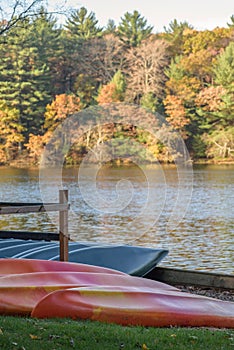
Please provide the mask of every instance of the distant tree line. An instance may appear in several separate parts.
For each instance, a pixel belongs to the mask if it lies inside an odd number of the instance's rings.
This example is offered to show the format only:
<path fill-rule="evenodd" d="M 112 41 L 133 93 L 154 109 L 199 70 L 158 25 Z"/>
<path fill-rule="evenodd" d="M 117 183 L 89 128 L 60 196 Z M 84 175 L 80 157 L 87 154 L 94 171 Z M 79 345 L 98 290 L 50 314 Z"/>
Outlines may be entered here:
<path fill-rule="evenodd" d="M 201 31 L 195 30 L 190 23 L 173 20 L 163 32 L 155 34 L 145 18 L 137 11 L 125 13 L 117 26 L 113 20 L 109 20 L 106 27 L 100 27 L 94 13 L 83 7 L 71 13 L 63 26 L 59 26 L 55 15 L 49 13 L 45 7 L 38 7 L 33 13 L 15 14 L 8 19 L 3 18 L 0 25 L 0 164 L 6 164 L 27 154 L 37 163 L 43 148 L 58 124 L 72 114 L 92 106 L 115 102 L 133 103 L 143 107 L 152 112 L 159 112 L 181 134 L 193 159 L 234 160 L 234 16 L 231 17 L 227 27 Z M 151 147 L 156 157 L 162 161 L 169 161 L 166 150 L 160 142 L 153 142 L 151 136 L 142 130 L 118 130 L 113 125 L 112 138 L 121 133 L 129 134 L 147 147 Z M 88 151 L 87 136 L 76 149 L 75 159 Z"/>

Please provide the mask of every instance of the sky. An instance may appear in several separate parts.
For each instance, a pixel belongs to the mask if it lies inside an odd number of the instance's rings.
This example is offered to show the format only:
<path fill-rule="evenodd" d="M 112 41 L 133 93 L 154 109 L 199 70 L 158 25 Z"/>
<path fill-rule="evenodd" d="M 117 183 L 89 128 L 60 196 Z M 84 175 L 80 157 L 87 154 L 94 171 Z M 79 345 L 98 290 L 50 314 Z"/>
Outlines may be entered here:
<path fill-rule="evenodd" d="M 113 19 L 117 25 L 122 17 L 127 11 L 131 13 L 136 10 L 147 19 L 147 23 L 154 27 L 154 33 L 163 31 L 164 26 L 168 27 L 169 23 L 176 18 L 179 22 L 186 21 L 193 25 L 195 29 L 201 30 L 208 29 L 213 29 L 216 27 L 226 27 L 228 22 L 230 22 L 230 18 L 234 13 L 234 0 L 150 0 L 70 0 L 66 0 L 68 6 L 78 9 L 83 6 L 87 8 L 89 12 L 92 11 L 96 14 L 96 18 L 101 26 L 105 26 L 109 19 Z M 58 0 L 48 0 L 48 3 L 55 2 Z"/>

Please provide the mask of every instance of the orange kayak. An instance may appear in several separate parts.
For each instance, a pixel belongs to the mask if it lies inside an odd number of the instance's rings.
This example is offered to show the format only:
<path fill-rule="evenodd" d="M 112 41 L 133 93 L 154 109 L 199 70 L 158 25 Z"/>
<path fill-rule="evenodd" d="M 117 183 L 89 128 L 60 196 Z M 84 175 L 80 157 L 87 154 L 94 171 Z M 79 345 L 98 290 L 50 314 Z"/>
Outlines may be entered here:
<path fill-rule="evenodd" d="M 234 328 L 234 303 L 222 301 L 210 298 L 194 295 L 173 290 L 146 290 L 143 286 L 141 290 L 136 290 L 129 288 L 96 287 L 83 288 L 63 290 L 57 291 L 48 295 L 39 302 L 32 311 L 32 317 L 42 318 L 49 317 L 69 317 L 75 319 L 89 319 L 99 321 L 124 325 L 136 325 L 160 327 L 176 326 L 197 327 L 205 326 L 210 327 Z"/>
<path fill-rule="evenodd" d="M 35 305 L 44 297 L 50 293 L 58 290 L 86 286 L 107 286 L 131 288 L 137 288 L 140 290 L 142 287 L 142 278 L 138 277 L 134 277 L 124 274 L 106 273 L 104 268 L 103 273 L 99 272 L 101 268 L 98 268 L 98 272 L 82 272 L 64 271 L 34 272 L 4 275 L 0 279 L 0 314 L 16 314 L 25 315 L 30 313 Z M 165 289 L 176 289 L 163 283 L 150 280 L 144 280 L 144 287 L 153 290 L 158 288 Z"/>
<path fill-rule="evenodd" d="M 41 260 L 29 259 L 6 259 L 0 258 L 0 277 L 2 275 L 17 274 L 39 272 L 53 272 L 57 271 L 78 272 L 85 272 L 108 273 L 121 275 L 125 274 L 125 273 L 112 269 L 98 266 L 85 264 L 56 261 Z"/>

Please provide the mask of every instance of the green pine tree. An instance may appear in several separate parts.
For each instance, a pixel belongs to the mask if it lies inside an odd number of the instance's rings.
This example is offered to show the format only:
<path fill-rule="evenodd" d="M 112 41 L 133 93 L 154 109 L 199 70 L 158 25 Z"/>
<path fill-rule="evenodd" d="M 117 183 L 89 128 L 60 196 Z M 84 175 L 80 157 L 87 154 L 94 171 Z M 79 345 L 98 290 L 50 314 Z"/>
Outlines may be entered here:
<path fill-rule="evenodd" d="M 45 77 L 48 71 L 48 67 L 39 59 L 38 49 L 31 43 L 30 30 L 30 21 L 27 19 L 21 29 L 14 30 L 14 28 L 10 31 L 4 39 L 4 43 L 0 44 L 1 48 L 0 53 L 0 101 L 5 102 L 7 106 L 15 108 L 19 113 L 20 121 L 23 128 L 23 134 L 27 142 L 29 133 L 38 133 L 44 122 L 44 118 L 43 117 L 46 105 L 49 101 L 50 97 L 47 91 L 47 82 L 45 81 Z"/>
<path fill-rule="evenodd" d="M 139 12 L 135 10 L 132 14 L 128 12 L 124 14 L 118 27 L 118 34 L 121 40 L 122 41 L 129 47 L 134 47 L 139 46 L 142 41 L 142 40 L 147 39 L 152 32 L 153 28 L 152 26 L 148 25 L 147 24 L 147 20 L 143 17 L 141 16 Z"/>
<path fill-rule="evenodd" d="M 217 59 L 216 63 L 214 67 L 214 79 L 215 83 L 224 87 L 226 92 L 222 97 L 222 104 L 219 113 L 217 114 L 220 119 L 220 123 L 226 127 L 234 125 L 234 44 L 232 41 L 226 48 L 223 53 L 221 53 Z"/>
<path fill-rule="evenodd" d="M 234 28 L 234 16 L 233 14 L 230 18 L 230 21 L 232 22 L 228 23 L 227 24 L 229 28 Z"/>
<path fill-rule="evenodd" d="M 115 34 L 117 29 L 117 27 L 113 19 L 109 19 L 107 23 L 107 25 L 104 31 L 105 34 Z"/>
<path fill-rule="evenodd" d="M 116 87 L 116 94 L 117 94 L 120 101 L 123 101 L 124 99 L 126 87 L 126 82 L 124 76 L 120 70 L 118 70 L 113 77 L 111 81 L 111 83 L 114 83 Z"/>
<path fill-rule="evenodd" d="M 154 93 L 150 92 L 145 94 L 141 97 L 140 104 L 141 106 L 153 112 L 155 112 L 157 111 L 161 113 L 162 111 L 162 105 L 160 105 L 159 100 L 155 95 Z"/>
<path fill-rule="evenodd" d="M 36 47 L 38 55 L 37 59 L 38 63 L 40 62 L 41 67 L 45 67 L 49 68 L 44 72 L 44 80 L 43 84 L 44 88 L 50 96 L 55 96 L 58 92 L 58 87 L 60 78 L 58 74 L 58 67 L 60 63 L 61 45 L 61 29 L 57 25 L 57 20 L 50 14 L 48 14 L 47 10 L 42 6 L 39 11 L 36 15 L 32 17 L 32 22 L 29 29 L 31 46 Z"/>
<path fill-rule="evenodd" d="M 102 32 L 102 28 L 98 26 L 98 21 L 96 18 L 95 14 L 92 12 L 88 13 L 88 10 L 84 7 L 82 7 L 78 10 L 72 12 L 70 19 L 69 17 L 67 21 L 65 27 L 76 39 L 89 39 L 94 37 L 101 36 Z"/>

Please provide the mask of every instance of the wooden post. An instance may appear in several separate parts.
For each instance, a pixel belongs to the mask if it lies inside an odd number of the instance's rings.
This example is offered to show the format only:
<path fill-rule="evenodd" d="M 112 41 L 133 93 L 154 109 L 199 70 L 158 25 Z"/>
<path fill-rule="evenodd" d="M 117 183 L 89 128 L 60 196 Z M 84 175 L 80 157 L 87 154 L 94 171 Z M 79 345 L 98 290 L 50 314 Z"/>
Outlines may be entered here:
<path fill-rule="evenodd" d="M 68 243 L 69 238 L 68 233 L 68 208 L 65 210 L 59 211 L 59 231 L 60 251 L 60 261 L 68 261 L 68 256 L 69 252 Z M 68 190 L 60 190 L 59 193 L 59 203 L 62 204 L 68 204 Z"/>

